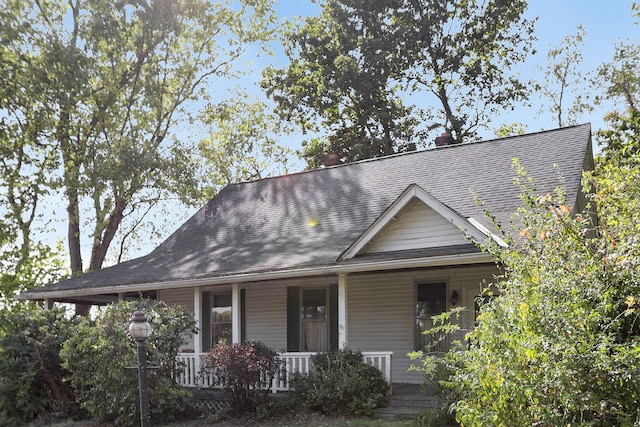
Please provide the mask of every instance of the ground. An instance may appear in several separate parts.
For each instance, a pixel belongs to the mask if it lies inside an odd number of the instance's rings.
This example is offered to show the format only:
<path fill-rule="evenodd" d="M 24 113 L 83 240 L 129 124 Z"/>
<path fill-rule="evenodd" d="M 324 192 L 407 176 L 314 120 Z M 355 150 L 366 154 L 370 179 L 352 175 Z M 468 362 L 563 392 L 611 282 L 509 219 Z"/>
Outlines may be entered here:
<path fill-rule="evenodd" d="M 297 427 L 301 426 L 320 427 L 341 427 L 345 426 L 352 427 L 409 427 L 415 424 L 405 421 L 397 421 L 375 420 L 364 418 L 331 418 L 315 414 L 301 414 L 296 416 L 289 416 L 271 419 L 261 422 L 244 419 L 233 420 L 218 422 L 208 422 L 201 419 L 185 422 L 165 424 L 163 427 L 198 427 L 203 426 L 226 427 L 252 426 L 261 427 Z M 66 421 L 53 424 L 40 424 L 34 423 L 29 426 L 34 427 L 47 425 L 49 427 L 99 427 L 99 424 L 89 421 Z"/>

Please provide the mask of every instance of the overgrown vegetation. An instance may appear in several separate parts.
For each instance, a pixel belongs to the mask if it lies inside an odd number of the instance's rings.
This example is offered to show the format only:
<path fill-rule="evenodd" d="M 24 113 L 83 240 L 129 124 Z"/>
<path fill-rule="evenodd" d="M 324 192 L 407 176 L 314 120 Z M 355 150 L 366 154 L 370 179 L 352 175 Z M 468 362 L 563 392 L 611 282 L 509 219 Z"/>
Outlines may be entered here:
<path fill-rule="evenodd" d="M 39 418 L 46 418 L 54 414 L 77 415 L 79 410 L 74 398 L 73 393 L 65 379 L 69 373 L 60 366 L 59 349 L 71 334 L 73 322 L 66 318 L 64 309 L 46 310 L 31 310 L 15 308 L 11 310 L 0 310 L 0 426 L 18 425 Z"/>
<path fill-rule="evenodd" d="M 244 343 L 231 345 L 223 343 L 216 344 L 204 358 L 205 367 L 203 371 L 204 375 L 212 375 L 215 379 L 215 384 L 222 386 L 230 401 L 232 413 L 236 416 L 249 412 L 256 412 L 260 406 L 265 404 L 269 393 L 272 387 L 272 381 L 281 369 L 280 358 L 276 352 L 260 342 L 249 341 Z"/>
<path fill-rule="evenodd" d="M 359 351 L 353 351 L 348 348 L 328 353 L 321 353 L 311 357 L 312 368 L 308 376 L 298 375 L 292 379 L 292 397 L 313 410 L 334 416 L 339 415 L 370 415 L 374 409 L 383 403 L 388 387 L 380 370 L 363 362 L 362 355 Z"/>
<path fill-rule="evenodd" d="M 149 389 L 152 420 L 170 420 L 189 407 L 192 401 L 190 392 L 175 385 L 172 379 L 178 348 L 183 343 L 183 334 L 193 332 L 194 323 L 190 314 L 178 307 L 169 307 L 164 303 L 145 300 L 112 304 L 99 313 L 95 321 L 88 318 L 69 318 L 63 308 L 47 310 L 17 306 L 0 312 L 0 426 L 19 425 L 40 418 L 88 416 L 99 422 L 110 422 L 116 425 L 135 425 L 139 420 L 137 372 L 126 367 L 136 367 L 136 346 L 126 332 L 133 311 L 140 309 L 145 311 L 154 329 L 148 342 L 149 364 L 158 368 L 149 370 Z"/>
<path fill-rule="evenodd" d="M 80 404 L 95 421 L 111 422 L 117 425 L 135 425 L 139 417 L 139 401 L 136 369 L 126 369 L 137 366 L 135 346 L 127 331 L 132 313 L 137 310 L 144 310 L 154 331 L 147 342 L 149 366 L 156 367 L 148 370 L 150 413 L 152 421 L 171 420 L 187 407 L 191 399 L 191 392 L 176 385 L 172 377 L 175 368 L 178 349 L 183 342 L 183 334 L 193 332 L 194 322 L 192 315 L 180 307 L 168 306 L 163 302 L 145 301 L 125 302 L 110 305 L 93 320 L 86 318 L 80 319 L 72 335 L 63 345 L 61 352 L 62 365 L 71 373 L 70 380 Z"/>

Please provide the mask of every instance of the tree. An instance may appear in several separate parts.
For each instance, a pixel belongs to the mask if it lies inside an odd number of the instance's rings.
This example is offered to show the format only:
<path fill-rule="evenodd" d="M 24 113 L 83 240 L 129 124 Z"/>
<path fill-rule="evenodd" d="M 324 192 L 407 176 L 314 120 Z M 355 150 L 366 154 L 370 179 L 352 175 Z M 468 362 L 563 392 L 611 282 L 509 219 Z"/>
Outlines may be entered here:
<path fill-rule="evenodd" d="M 599 70 L 599 80 L 605 87 L 607 98 L 619 100 L 617 105 L 621 105 L 623 109 L 610 112 L 605 116 L 605 121 L 609 124 L 609 128 L 599 131 L 597 135 L 599 142 L 603 147 L 603 154 L 609 158 L 615 158 L 621 162 L 635 161 L 635 155 L 640 154 L 640 44 L 618 44 L 612 62 L 601 66 Z"/>
<path fill-rule="evenodd" d="M 512 65 L 523 60 L 531 49 L 533 23 L 521 17 L 527 2 L 516 0 L 480 3 L 457 0 L 444 2 L 427 0 L 374 2 L 362 0 L 326 0 L 320 17 L 308 18 L 304 24 L 287 32 L 283 42 L 291 64 L 285 69 L 267 68 L 262 84 L 268 95 L 276 101 L 282 118 L 299 123 L 304 130 L 316 130 L 318 126 L 330 128 L 328 139 L 318 139 L 306 144 L 303 154 L 310 166 L 317 166 L 328 153 L 335 152 L 348 161 L 389 154 L 412 149 L 417 138 L 436 128 L 447 129 L 458 142 L 476 138 L 478 129 L 486 127 L 495 113 L 527 97 L 528 88 L 507 72 Z M 429 94 L 436 107 L 405 105 L 402 98 Z M 428 122 L 426 129 L 420 129 L 417 124 L 424 120 Z"/>
<path fill-rule="evenodd" d="M 198 184 L 194 172 L 199 169 L 187 143 L 172 136 L 171 130 L 194 115 L 194 105 L 211 97 L 203 88 L 215 78 L 226 78 L 236 74 L 232 64 L 250 45 L 270 38 L 273 19 L 270 0 L 243 0 L 230 4 L 214 4 L 204 1 L 158 0 L 113 2 L 98 0 L 78 0 L 65 2 L 60 1 L 9 2 L 0 12 L 2 48 L 0 59 L 4 87 L 1 99 L 2 121 L 0 131 L 3 152 L 16 152 L 6 164 L 16 178 L 3 181 L 6 199 L 20 201 L 9 205 L 18 228 L 28 229 L 40 195 L 45 194 L 65 200 L 68 229 L 67 235 L 69 258 L 72 275 L 83 272 L 82 240 L 86 238 L 92 250 L 86 268 L 93 271 L 102 267 L 112 242 L 119 231 L 126 236 L 141 222 L 140 217 L 165 198 L 176 197 L 185 202 L 198 199 Z"/>
<path fill-rule="evenodd" d="M 0 172 L 2 192 L 0 206 L 0 303 L 11 304 L 15 293 L 32 286 L 36 283 L 43 284 L 47 279 L 60 277 L 63 269 L 56 249 L 32 236 L 40 219 L 39 202 L 48 196 L 50 189 L 56 184 L 51 175 L 57 166 L 55 145 L 41 138 L 50 123 L 49 117 L 43 109 L 40 90 L 36 82 L 40 76 L 30 72 L 31 58 L 22 56 L 11 47 L 20 41 L 20 34 L 27 31 L 23 20 L 10 18 L 23 17 L 18 12 L 21 6 L 13 2 L 0 9 L 0 19 L 4 23 L 0 29 L 0 113 Z"/>
<path fill-rule="evenodd" d="M 303 27 L 288 30 L 283 40 L 285 51 L 291 62 L 288 68 L 279 70 L 269 66 L 264 72 L 263 88 L 277 103 L 280 114 L 284 119 L 296 121 L 305 132 L 327 128 L 331 132 L 327 139 L 316 139 L 306 143 L 303 154 L 311 167 L 318 167 L 329 153 L 335 153 L 347 161 L 351 161 L 390 154 L 408 149 L 417 123 L 396 93 L 399 71 L 393 54 L 385 43 L 386 35 L 381 27 L 389 10 L 386 2 L 369 2 L 365 3 L 330 1 L 324 4 L 321 16 L 308 18 Z"/>
<path fill-rule="evenodd" d="M 224 186 L 234 183 L 260 179 L 274 173 L 279 175 L 289 172 L 290 159 L 293 155 L 292 150 L 279 144 L 276 137 L 287 131 L 281 129 L 276 119 L 268 110 L 267 105 L 260 101 L 247 101 L 248 95 L 242 92 L 237 94 L 234 100 L 220 103 L 203 111 L 204 122 L 213 127 L 208 137 L 200 141 L 199 148 L 205 167 L 204 180 L 207 184 L 203 187 L 204 197 L 211 198 Z"/>
<path fill-rule="evenodd" d="M 593 109 L 588 93 L 583 84 L 588 82 L 588 77 L 579 70 L 583 57 L 580 50 L 586 31 L 582 26 L 578 26 L 576 34 L 567 36 L 558 47 L 550 49 L 547 54 L 548 64 L 545 71 L 544 82 L 540 84 L 540 91 L 542 96 L 551 102 L 547 108 L 555 117 L 558 127 L 575 124 L 578 116 Z M 541 107 L 541 112 L 545 109 Z"/>

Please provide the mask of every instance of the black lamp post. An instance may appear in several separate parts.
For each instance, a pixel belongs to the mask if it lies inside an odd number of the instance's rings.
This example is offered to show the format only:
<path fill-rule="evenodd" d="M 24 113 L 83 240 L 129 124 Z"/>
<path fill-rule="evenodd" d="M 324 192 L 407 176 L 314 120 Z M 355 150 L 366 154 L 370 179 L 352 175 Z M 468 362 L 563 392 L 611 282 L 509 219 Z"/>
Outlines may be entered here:
<path fill-rule="evenodd" d="M 139 390 L 140 402 L 140 407 L 141 427 L 150 427 L 149 399 L 147 377 L 146 354 L 146 340 L 151 334 L 152 330 L 145 314 L 140 311 L 136 311 L 131 318 L 129 326 L 129 334 L 136 340 L 138 353 L 137 357 L 138 361 Z"/>

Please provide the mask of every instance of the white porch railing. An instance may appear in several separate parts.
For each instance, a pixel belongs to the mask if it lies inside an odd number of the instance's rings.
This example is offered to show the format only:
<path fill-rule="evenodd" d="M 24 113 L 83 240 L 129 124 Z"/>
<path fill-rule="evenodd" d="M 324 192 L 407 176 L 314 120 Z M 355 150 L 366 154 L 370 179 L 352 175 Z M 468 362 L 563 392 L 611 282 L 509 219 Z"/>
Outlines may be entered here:
<path fill-rule="evenodd" d="M 179 367 L 175 376 L 177 384 L 187 387 L 215 387 L 216 381 L 212 374 L 203 375 L 201 371 L 202 363 L 205 354 L 185 353 L 179 353 L 177 359 Z M 284 368 L 281 374 L 274 379 L 272 387 L 273 392 L 284 391 L 288 391 L 290 387 L 290 381 L 294 373 L 308 374 L 311 367 L 311 356 L 317 353 L 305 352 L 291 352 L 289 353 L 282 353 L 279 355 L 284 364 Z M 362 352 L 364 362 L 379 369 L 383 374 L 385 379 L 390 386 L 392 383 L 391 364 L 392 352 Z"/>

